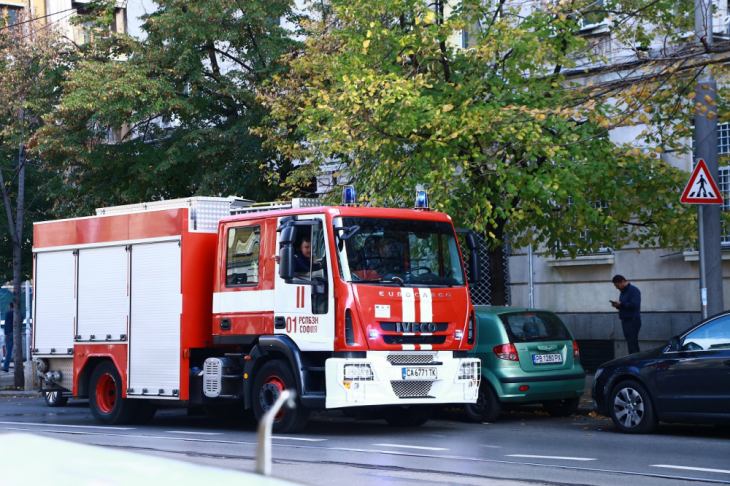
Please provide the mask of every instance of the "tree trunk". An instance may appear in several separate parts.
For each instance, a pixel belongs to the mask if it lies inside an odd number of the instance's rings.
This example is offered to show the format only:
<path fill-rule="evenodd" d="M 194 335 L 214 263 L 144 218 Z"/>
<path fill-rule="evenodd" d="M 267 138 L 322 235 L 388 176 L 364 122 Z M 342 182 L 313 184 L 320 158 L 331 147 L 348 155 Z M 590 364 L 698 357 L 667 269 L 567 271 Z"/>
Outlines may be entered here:
<path fill-rule="evenodd" d="M 14 314 L 13 332 L 14 336 L 13 351 L 15 371 L 14 372 L 14 385 L 21 388 L 24 384 L 24 377 L 22 347 L 22 308 L 21 304 L 22 286 L 22 243 L 24 212 L 25 166 L 25 158 L 26 156 L 24 142 L 20 141 L 19 154 L 18 198 L 16 208 L 16 221 L 15 238 L 13 238 L 13 296 L 14 306 L 17 310 Z M 24 122 L 24 113 L 21 109 L 21 127 Z"/>

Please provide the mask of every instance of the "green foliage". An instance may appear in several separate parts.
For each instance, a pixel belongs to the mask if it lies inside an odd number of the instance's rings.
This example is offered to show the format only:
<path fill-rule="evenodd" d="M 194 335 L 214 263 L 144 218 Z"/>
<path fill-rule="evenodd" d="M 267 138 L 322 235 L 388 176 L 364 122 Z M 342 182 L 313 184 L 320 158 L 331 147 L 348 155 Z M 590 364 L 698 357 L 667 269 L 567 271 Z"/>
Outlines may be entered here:
<path fill-rule="evenodd" d="M 597 251 L 602 246 L 620 247 L 634 242 L 644 246 L 680 247 L 692 244 L 696 234 L 694 209 L 677 204 L 688 175 L 665 162 L 659 154 L 666 151 L 684 151 L 693 107 L 689 101 L 695 74 L 703 68 L 700 53 L 679 45 L 686 7 L 667 1 L 603 2 L 551 2 L 534 9 L 518 4 L 462 0 L 455 9 L 418 0 L 332 0 L 320 20 L 306 24 L 308 36 L 304 55 L 290 56 L 291 72 L 278 77 L 263 97 L 273 116 L 259 132 L 288 158 L 309 161 L 288 177 L 287 184 L 294 189 L 321 173 L 323 166 L 339 163 L 367 203 L 385 206 L 408 206 L 419 184 L 430 190 L 435 208 L 451 214 L 458 222 L 491 234 L 491 248 L 499 246 L 505 233 L 519 246 L 535 240 L 559 255 Z M 580 31 L 592 14 L 605 19 L 616 44 L 627 43 L 632 59 L 615 58 L 611 64 Z M 646 127 L 638 145 L 613 143 L 608 136 L 609 129 L 633 125 Z M 661 60 L 645 60 L 636 48 L 646 46 L 657 35 L 664 35 L 669 46 Z M 470 35 L 467 50 L 454 47 L 463 31 Z M 594 77 L 599 83 L 588 82 L 588 67 Z M 648 22 L 656 27 L 650 33 L 644 27 Z"/>
<path fill-rule="evenodd" d="M 263 147 L 261 138 L 250 133 L 250 128 L 259 124 L 268 112 L 255 97 L 260 85 L 275 75 L 285 73 L 286 67 L 280 60 L 282 55 L 296 51 L 300 45 L 277 21 L 282 17 L 299 24 L 289 0 L 255 0 L 243 2 L 223 2 L 219 0 L 159 0 L 156 11 L 144 18 L 145 40 L 119 34 L 96 37 L 94 42 L 80 47 L 83 59 L 64 84 L 67 94 L 53 116 L 53 121 L 42 134 L 44 150 L 58 175 L 53 186 L 56 215 L 86 214 L 94 207 L 196 195 L 237 195 L 260 200 L 274 199 L 280 192 L 279 185 L 270 186 L 264 176 L 273 172 L 285 179 L 292 165 L 274 150 Z M 102 10 L 96 23 L 103 26 L 106 11 Z"/>
<path fill-rule="evenodd" d="M 1 231 L 0 236 L 0 284 L 12 281 L 15 269 L 21 279 L 29 279 L 32 275 L 32 222 L 48 219 L 47 213 L 51 204 L 42 188 L 48 184 L 48 173 L 42 171 L 43 159 L 37 145 L 37 133 L 43 126 L 44 118 L 58 103 L 62 92 L 59 87 L 65 71 L 73 64 L 73 56 L 64 46 L 63 40 L 55 30 L 26 17 L 21 17 L 20 21 L 26 22 L 22 30 L 18 27 L 7 29 L 0 25 L 0 169 L 4 185 L 0 210 Z M 14 253 L 15 248 L 20 249 L 20 253 Z"/>

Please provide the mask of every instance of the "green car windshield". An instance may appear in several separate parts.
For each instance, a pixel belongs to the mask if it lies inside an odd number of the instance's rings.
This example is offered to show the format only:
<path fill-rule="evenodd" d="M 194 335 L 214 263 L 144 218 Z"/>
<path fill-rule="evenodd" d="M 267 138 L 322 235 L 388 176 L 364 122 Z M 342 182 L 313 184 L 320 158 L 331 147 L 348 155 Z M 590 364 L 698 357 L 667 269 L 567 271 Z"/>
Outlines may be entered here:
<path fill-rule="evenodd" d="M 440 287 L 461 286 L 466 284 L 458 245 L 452 225 L 446 222 L 377 218 L 345 217 L 335 219 L 336 233 L 340 236 L 344 235 L 348 239 L 338 240 L 338 255 L 343 280 L 354 283 L 389 284 L 401 286 L 419 286 Z"/>
<path fill-rule="evenodd" d="M 541 341 L 561 341 L 572 340 L 572 336 L 564 324 L 555 314 L 548 312 L 534 311 L 536 312 L 519 312 L 500 314 L 499 317 L 507 330 L 512 343 L 534 342 Z"/>

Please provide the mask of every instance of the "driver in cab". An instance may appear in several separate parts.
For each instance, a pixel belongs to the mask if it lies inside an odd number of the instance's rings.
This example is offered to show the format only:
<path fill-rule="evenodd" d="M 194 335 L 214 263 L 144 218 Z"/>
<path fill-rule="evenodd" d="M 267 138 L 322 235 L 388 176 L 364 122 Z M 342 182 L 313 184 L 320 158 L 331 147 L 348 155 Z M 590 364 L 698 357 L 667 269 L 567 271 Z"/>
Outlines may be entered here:
<path fill-rule="evenodd" d="M 375 263 L 373 270 L 381 277 L 394 273 L 400 273 L 404 271 L 398 253 L 398 244 L 391 238 L 383 237 L 376 242 L 376 246 L 378 254 L 378 259 Z"/>
<path fill-rule="evenodd" d="M 311 270 L 314 271 L 322 270 L 322 264 L 316 261 L 316 257 L 312 257 L 312 250 L 311 239 L 309 235 L 304 235 L 302 239 L 300 247 L 295 251 L 293 259 L 293 270 L 295 274 L 309 274 L 310 270 L 310 260 L 311 262 Z"/>

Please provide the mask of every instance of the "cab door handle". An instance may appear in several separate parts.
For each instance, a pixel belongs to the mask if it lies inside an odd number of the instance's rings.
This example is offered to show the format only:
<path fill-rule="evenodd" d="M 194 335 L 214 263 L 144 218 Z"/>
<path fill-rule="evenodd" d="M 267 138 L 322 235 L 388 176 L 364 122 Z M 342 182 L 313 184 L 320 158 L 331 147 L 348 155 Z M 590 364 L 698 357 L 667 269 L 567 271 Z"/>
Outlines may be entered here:
<path fill-rule="evenodd" d="M 275 329 L 286 329 L 286 318 L 282 316 L 277 316 L 279 317 L 275 317 L 275 321 L 274 325 Z"/>

